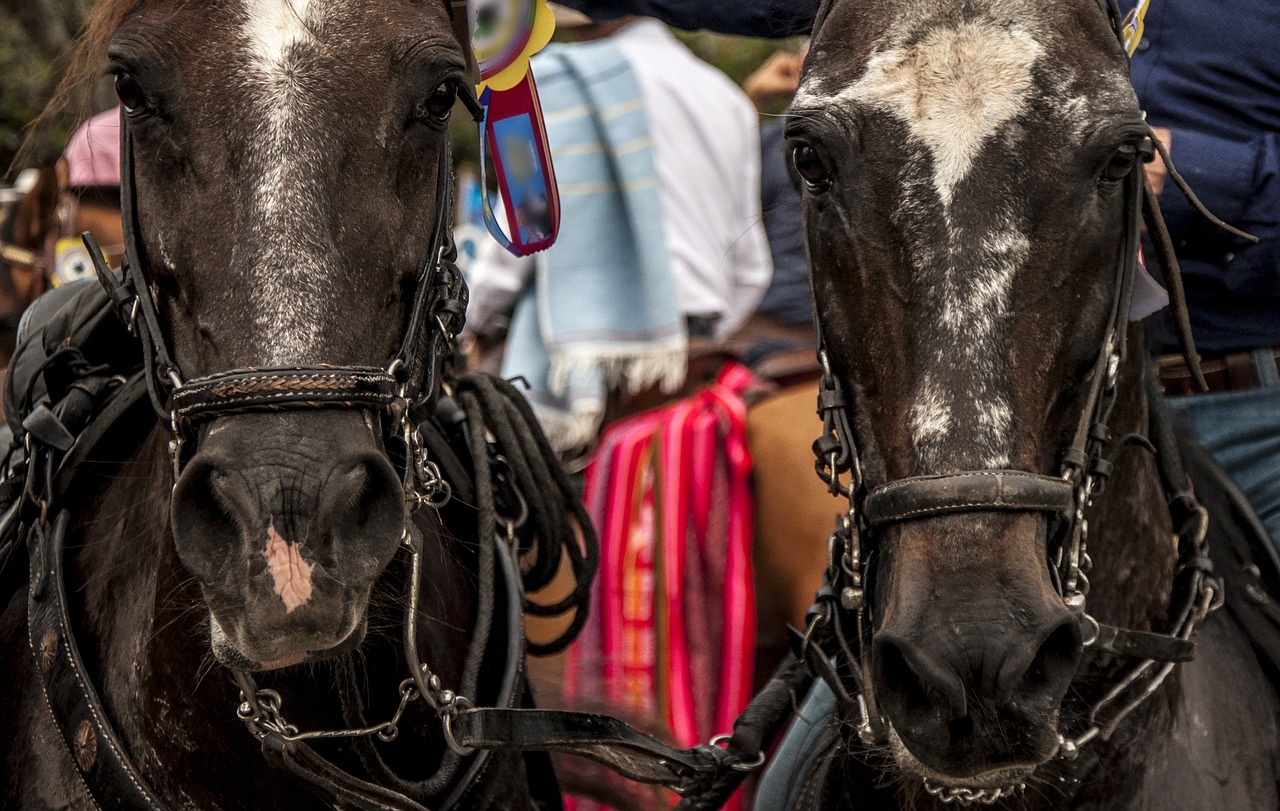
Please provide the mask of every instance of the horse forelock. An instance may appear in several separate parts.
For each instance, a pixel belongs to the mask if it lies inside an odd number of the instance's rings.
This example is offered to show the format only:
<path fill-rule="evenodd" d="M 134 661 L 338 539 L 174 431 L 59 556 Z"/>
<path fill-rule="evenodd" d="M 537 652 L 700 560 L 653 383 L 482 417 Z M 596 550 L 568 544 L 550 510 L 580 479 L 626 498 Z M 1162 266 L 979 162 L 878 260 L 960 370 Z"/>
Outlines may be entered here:
<path fill-rule="evenodd" d="M 913 296 L 930 328 L 913 330 L 915 349 L 907 424 L 914 462 L 922 473 L 967 467 L 1006 467 L 1012 463 L 1014 419 L 1010 321 L 1013 281 L 1032 253 L 1030 229 L 1010 179 L 978 171 L 979 162 L 994 149 L 1029 156 L 1034 152 L 1025 124 L 1032 110 L 1051 112 L 1054 124 L 1077 146 L 1090 134 L 1091 111 L 1114 100 L 1124 82 L 1048 56 L 1061 53 L 1062 18 L 1050 19 L 1039 4 L 1024 0 L 916 1 L 877 11 L 862 9 L 858 28 L 870 19 L 885 27 L 850 73 L 847 69 L 851 45 L 815 39 L 819 58 L 842 64 L 807 71 L 794 105 L 799 112 L 821 108 L 846 121 L 886 125 L 902 139 L 893 220 L 909 271 Z"/>

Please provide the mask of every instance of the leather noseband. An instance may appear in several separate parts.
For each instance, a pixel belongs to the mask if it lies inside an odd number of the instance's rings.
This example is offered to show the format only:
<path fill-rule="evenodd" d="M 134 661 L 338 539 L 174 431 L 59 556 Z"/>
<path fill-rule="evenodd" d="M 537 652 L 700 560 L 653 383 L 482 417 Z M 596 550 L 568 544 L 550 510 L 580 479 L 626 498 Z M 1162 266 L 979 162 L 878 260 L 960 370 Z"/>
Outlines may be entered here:
<path fill-rule="evenodd" d="M 958 473 L 912 477 L 895 480 L 870 490 L 863 500 L 862 513 L 867 523 L 873 527 L 893 523 L 956 513 L 992 510 L 1007 511 L 1041 511 L 1056 514 L 1066 513 L 1074 504 L 1074 488 L 1066 479 L 1016 470 L 989 469 Z"/>

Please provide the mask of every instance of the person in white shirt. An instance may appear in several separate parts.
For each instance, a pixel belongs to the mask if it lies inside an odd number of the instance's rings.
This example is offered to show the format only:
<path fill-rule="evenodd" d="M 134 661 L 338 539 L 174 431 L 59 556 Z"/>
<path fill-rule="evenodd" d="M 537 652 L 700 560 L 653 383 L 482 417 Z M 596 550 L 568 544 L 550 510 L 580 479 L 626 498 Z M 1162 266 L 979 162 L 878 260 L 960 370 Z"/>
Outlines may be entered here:
<path fill-rule="evenodd" d="M 622 51 L 633 70 L 646 104 L 662 207 L 662 224 L 678 305 L 689 321 L 691 337 L 722 339 L 734 332 L 754 311 L 770 281 L 773 266 L 762 222 L 760 195 L 760 161 L 757 117 L 753 105 L 729 78 L 691 53 L 663 24 L 651 19 L 634 17 L 599 25 L 585 25 L 574 30 L 580 40 L 607 38 Z M 509 310 L 531 280 L 534 258 L 515 258 L 490 241 L 483 246 L 468 275 L 472 295 L 467 319 L 471 332 L 484 334 L 495 317 Z M 551 144 L 553 160 L 557 144 Z"/>

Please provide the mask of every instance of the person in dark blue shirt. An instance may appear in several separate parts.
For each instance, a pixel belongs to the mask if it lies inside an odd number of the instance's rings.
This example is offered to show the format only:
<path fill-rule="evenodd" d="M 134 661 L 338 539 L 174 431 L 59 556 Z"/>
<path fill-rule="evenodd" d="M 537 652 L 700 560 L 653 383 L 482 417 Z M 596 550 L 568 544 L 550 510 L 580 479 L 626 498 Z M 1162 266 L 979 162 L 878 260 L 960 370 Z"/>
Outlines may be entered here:
<path fill-rule="evenodd" d="M 596 20 L 609 20 L 631 15 L 653 17 L 673 26 L 687 30 L 706 29 L 726 34 L 758 37 L 779 38 L 809 34 L 821 0 L 688 0 L 556 0 L 562 5 L 581 11 Z"/>
<path fill-rule="evenodd" d="M 1256 246 L 1215 228 L 1196 213 L 1172 183 L 1164 183 L 1164 167 L 1158 160 L 1148 167 L 1153 186 L 1163 186 L 1159 198 L 1182 267 L 1194 335 L 1212 391 L 1206 394 L 1193 393 L 1189 371 L 1176 355 L 1161 357 L 1161 375 L 1171 408 L 1191 425 L 1197 436 L 1237 480 L 1280 547 L 1280 378 L 1276 363 L 1280 337 L 1280 58 L 1280 2 L 1265 0 L 1164 0 L 1150 5 L 1143 39 L 1131 63 L 1134 85 L 1151 124 L 1168 147 L 1172 161 L 1208 208 L 1228 222 L 1261 238 Z M 1177 351 L 1166 320 L 1156 319 L 1155 341 L 1161 352 Z"/>
<path fill-rule="evenodd" d="M 761 199 L 764 224 L 773 261 L 773 276 L 756 312 L 784 328 L 800 328 L 795 337 L 802 337 L 810 343 L 815 342 L 802 217 L 802 207 L 798 184 L 784 149 L 784 117 L 766 114 L 768 109 L 779 109 L 789 104 L 798 89 L 800 73 L 807 50 L 807 45 L 797 52 L 782 50 L 775 53 L 743 82 L 743 90 L 762 115 L 760 130 L 761 158 Z"/>

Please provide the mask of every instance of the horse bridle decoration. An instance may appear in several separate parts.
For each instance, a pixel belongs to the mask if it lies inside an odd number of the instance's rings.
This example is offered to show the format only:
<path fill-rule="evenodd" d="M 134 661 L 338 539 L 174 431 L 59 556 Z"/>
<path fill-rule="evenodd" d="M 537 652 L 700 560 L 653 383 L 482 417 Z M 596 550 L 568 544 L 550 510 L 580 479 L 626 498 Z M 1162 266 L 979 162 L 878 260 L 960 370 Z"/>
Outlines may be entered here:
<path fill-rule="evenodd" d="M 1115 290 L 1103 344 L 1086 379 L 1089 387 L 1071 444 L 1063 452 L 1058 476 L 1008 469 L 985 469 L 899 479 L 868 488 L 863 477 L 844 384 L 832 371 L 818 323 L 822 371 L 818 407 L 825 431 L 813 445 L 817 472 L 832 494 L 847 499 L 848 508 L 830 537 L 827 572 L 800 644 L 801 655 L 815 675 L 827 682 L 846 716 L 855 719 L 860 739 L 869 745 L 882 740 L 886 732 L 872 684 L 870 645 L 873 629 L 867 585 L 876 532 L 886 526 L 946 514 L 987 511 L 1041 512 L 1051 516 L 1050 567 L 1056 589 L 1082 626 L 1085 647 L 1139 660 L 1090 710 L 1088 727 L 1073 736 L 1060 735 L 1059 756 L 1070 761 L 1092 740 L 1110 737 L 1122 721 L 1155 692 L 1178 663 L 1191 660 L 1195 650 L 1190 638 L 1206 617 L 1222 603 L 1222 583 L 1212 576 L 1205 545 L 1207 514 L 1184 485 L 1172 494 L 1171 511 L 1180 544 L 1169 634 L 1118 628 L 1101 623 L 1086 611 L 1091 566 L 1085 510 L 1111 474 L 1115 459 L 1130 439 L 1154 451 L 1146 437 L 1127 438 L 1114 446 L 1108 423 L 1117 398 L 1117 376 L 1126 352 L 1128 319 L 1144 218 L 1159 255 L 1184 351 L 1196 376 L 1200 377 L 1175 258 L 1157 204 L 1139 166 L 1126 177 L 1124 252 L 1115 270 Z M 977 791 L 928 786 L 929 792 L 947 802 L 994 802 L 1006 789 Z M 1163 145 L 1150 133 L 1134 157 L 1150 161 L 1155 148 L 1168 161 Z M 1099 0 L 1119 38 L 1121 17 L 1113 2 Z M 1170 175 L 1197 208 L 1208 216 L 1170 164 Z M 843 668 L 857 687 L 851 694 L 840 677 Z"/>

